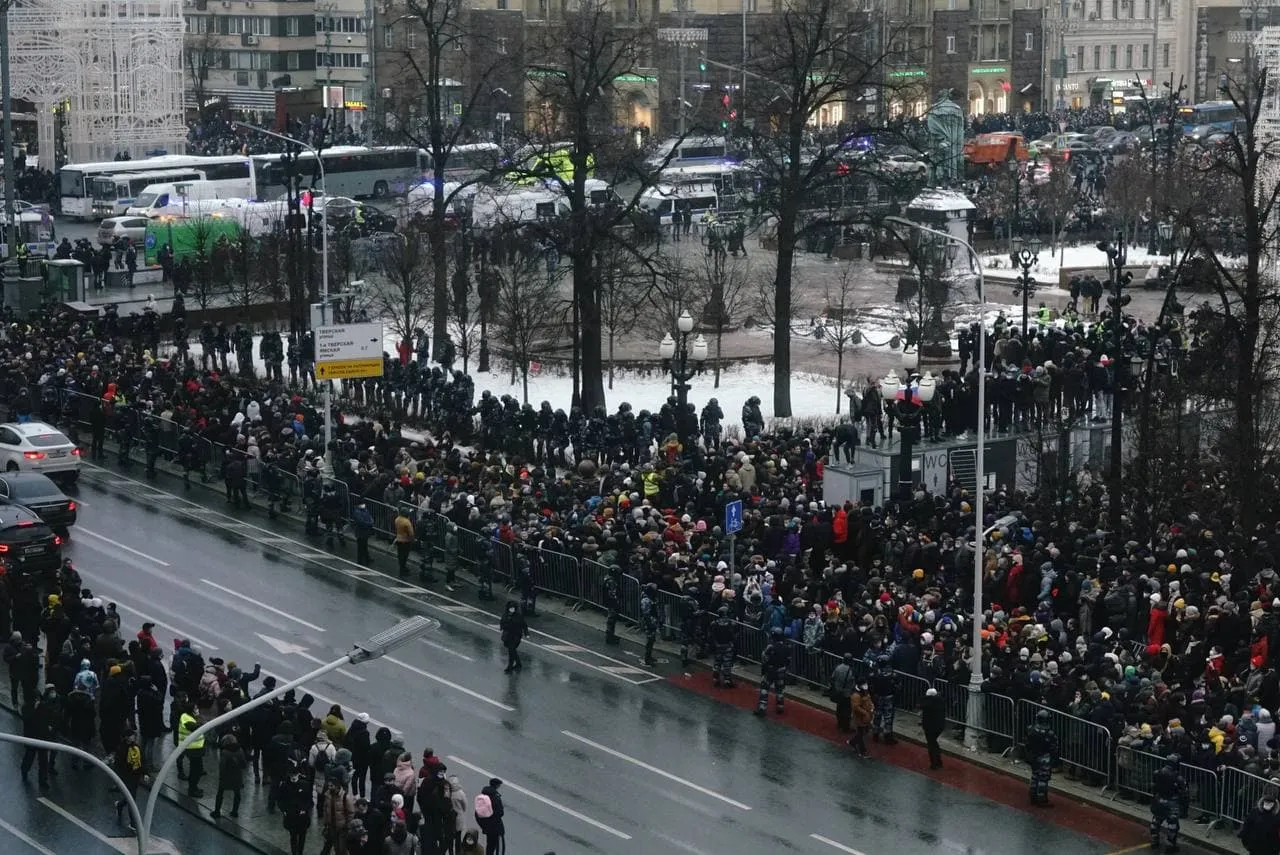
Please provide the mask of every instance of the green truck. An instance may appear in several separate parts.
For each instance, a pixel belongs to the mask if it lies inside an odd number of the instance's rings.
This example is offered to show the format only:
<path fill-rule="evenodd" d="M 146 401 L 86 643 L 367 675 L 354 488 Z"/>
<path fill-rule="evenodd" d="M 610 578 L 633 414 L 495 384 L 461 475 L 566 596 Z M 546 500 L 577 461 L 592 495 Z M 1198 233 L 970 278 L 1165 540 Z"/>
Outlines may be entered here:
<path fill-rule="evenodd" d="M 234 218 L 210 216 L 198 218 L 184 218 L 162 217 L 154 219 L 147 224 L 144 239 L 145 265 L 158 266 L 158 253 L 167 244 L 171 247 L 175 262 L 200 255 L 202 250 L 206 258 L 212 256 L 214 246 L 222 236 L 234 244 L 239 242 L 241 228 Z"/>

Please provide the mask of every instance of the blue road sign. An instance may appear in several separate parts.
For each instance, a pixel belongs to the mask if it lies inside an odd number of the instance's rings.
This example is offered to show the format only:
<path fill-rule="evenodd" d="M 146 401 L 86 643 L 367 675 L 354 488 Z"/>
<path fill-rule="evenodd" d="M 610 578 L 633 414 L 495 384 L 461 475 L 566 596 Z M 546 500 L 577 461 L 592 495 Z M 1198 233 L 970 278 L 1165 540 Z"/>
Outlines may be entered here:
<path fill-rule="evenodd" d="M 155 248 L 157 240 L 155 233 L 147 233 L 144 237 L 144 246 L 146 250 L 151 250 Z"/>
<path fill-rule="evenodd" d="M 736 500 L 727 504 L 725 508 L 725 531 L 726 535 L 734 534 L 742 529 L 743 525 L 743 505 L 741 500 Z"/>

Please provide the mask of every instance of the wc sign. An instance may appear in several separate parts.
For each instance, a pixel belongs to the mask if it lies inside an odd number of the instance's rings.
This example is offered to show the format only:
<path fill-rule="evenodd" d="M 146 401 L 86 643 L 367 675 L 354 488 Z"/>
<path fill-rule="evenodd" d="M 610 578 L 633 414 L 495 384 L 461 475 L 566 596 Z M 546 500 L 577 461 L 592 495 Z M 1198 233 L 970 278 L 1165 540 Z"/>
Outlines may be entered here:
<path fill-rule="evenodd" d="M 949 451 L 933 449 L 924 452 L 922 456 L 921 473 L 921 486 L 932 495 L 942 494 L 946 490 L 949 471 Z"/>

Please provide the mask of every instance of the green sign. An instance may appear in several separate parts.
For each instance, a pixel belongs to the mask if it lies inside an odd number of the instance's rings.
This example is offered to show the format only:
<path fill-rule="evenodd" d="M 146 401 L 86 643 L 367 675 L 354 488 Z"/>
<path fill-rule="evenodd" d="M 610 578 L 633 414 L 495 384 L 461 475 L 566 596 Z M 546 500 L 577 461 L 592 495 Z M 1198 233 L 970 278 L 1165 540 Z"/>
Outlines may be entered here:
<path fill-rule="evenodd" d="M 654 76 L 627 73 L 619 75 L 613 79 L 615 83 L 631 83 L 654 84 L 658 83 L 658 78 Z"/>
<path fill-rule="evenodd" d="M 972 69 L 971 73 L 976 75 L 983 74 L 1004 74 L 1008 73 L 1008 69 L 1004 67 L 980 67 L 978 68 Z"/>
<path fill-rule="evenodd" d="M 909 69 L 903 70 L 890 71 L 887 75 L 891 78 L 911 78 L 926 77 L 928 72 L 921 69 Z"/>

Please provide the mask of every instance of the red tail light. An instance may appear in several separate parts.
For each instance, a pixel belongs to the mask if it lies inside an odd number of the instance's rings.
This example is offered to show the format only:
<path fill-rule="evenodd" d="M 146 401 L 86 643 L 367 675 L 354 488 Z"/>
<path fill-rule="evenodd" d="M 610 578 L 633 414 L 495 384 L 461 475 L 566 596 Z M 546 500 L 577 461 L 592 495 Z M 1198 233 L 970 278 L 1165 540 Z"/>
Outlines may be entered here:
<path fill-rule="evenodd" d="M 27 451 L 23 453 L 23 457 L 28 460 L 37 460 L 44 459 L 46 456 L 44 452 L 34 451 Z"/>
<path fill-rule="evenodd" d="M 63 539 L 60 535 L 55 535 L 54 542 L 55 546 L 61 546 L 63 543 Z"/>
<path fill-rule="evenodd" d="M 71 454 L 78 457 L 82 454 L 81 450 L 77 447 L 72 449 Z"/>
<path fill-rule="evenodd" d="M 32 521 L 28 520 L 24 520 L 17 523 L 18 527 L 22 528 L 34 526 L 36 523 Z"/>
<path fill-rule="evenodd" d="M 9 552 L 11 548 L 8 544 L 0 544 L 0 554 L 4 554 Z"/>
<path fill-rule="evenodd" d="M 74 511 L 77 509 L 77 505 L 75 501 L 71 500 L 68 504 L 68 511 Z"/>

